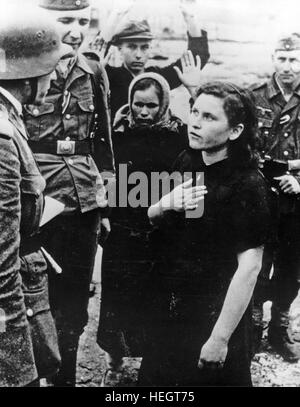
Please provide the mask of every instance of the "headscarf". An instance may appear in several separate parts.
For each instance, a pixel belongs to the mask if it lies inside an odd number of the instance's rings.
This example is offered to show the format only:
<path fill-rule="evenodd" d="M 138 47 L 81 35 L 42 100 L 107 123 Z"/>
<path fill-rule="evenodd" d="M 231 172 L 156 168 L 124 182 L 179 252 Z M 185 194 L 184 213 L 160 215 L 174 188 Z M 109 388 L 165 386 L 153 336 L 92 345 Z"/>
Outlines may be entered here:
<path fill-rule="evenodd" d="M 157 114 L 155 122 L 147 127 L 150 129 L 158 129 L 165 128 L 173 130 L 176 130 L 179 122 L 182 122 L 178 119 L 174 120 L 174 115 L 173 118 L 170 108 L 170 87 L 167 81 L 160 75 L 156 73 L 149 72 L 138 75 L 131 83 L 129 88 L 128 103 L 119 109 L 116 114 L 113 126 L 114 131 L 118 131 L 123 132 L 128 125 L 130 129 L 131 128 L 136 128 L 140 127 L 135 121 L 133 115 L 132 108 L 133 94 L 133 90 L 136 84 L 140 81 L 146 79 L 151 79 L 157 82 L 161 88 L 162 92 L 162 97 L 160 101 L 160 105 L 159 110 Z"/>

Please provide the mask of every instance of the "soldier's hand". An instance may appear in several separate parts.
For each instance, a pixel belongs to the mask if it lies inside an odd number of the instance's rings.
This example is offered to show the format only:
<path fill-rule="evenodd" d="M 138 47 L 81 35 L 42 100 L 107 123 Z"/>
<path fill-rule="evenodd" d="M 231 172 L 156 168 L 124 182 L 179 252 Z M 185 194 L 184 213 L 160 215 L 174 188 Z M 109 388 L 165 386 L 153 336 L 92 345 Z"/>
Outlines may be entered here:
<path fill-rule="evenodd" d="M 279 181 L 279 185 L 282 191 L 283 192 L 289 194 L 296 194 L 300 193 L 300 186 L 297 180 L 294 176 L 290 175 L 285 175 L 278 177 L 274 177 L 275 180 Z"/>
<path fill-rule="evenodd" d="M 201 350 L 198 365 L 199 369 L 207 368 L 212 369 L 222 369 L 224 365 L 228 351 L 228 343 L 223 340 L 219 340 L 211 336 L 208 340 L 203 346 Z"/>

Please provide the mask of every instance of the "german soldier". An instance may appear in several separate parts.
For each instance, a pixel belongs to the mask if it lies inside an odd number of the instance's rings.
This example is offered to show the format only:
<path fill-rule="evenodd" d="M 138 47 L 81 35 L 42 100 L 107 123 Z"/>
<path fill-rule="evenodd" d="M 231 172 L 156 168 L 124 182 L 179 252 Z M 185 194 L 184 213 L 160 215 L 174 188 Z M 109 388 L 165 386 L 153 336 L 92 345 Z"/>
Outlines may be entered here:
<path fill-rule="evenodd" d="M 0 255 L 0 386 L 32 386 L 38 378 L 51 376 L 58 370 L 60 361 L 56 331 L 49 307 L 47 273 L 48 265 L 35 235 L 38 229 L 44 203 L 42 194 L 45 187 L 45 182 L 40 173 L 27 142 L 28 138 L 22 117 L 22 104 L 30 102 L 42 103 L 50 83 L 50 75 L 64 52 L 59 36 L 54 27 L 40 12 L 36 13 L 17 15 L 14 9 L 7 9 L 1 13 L 0 36 L 1 62 L 0 81 L 0 142 L 1 146 L 0 175 L 1 236 Z"/>
<path fill-rule="evenodd" d="M 255 96 L 259 127 L 258 148 L 262 159 L 265 163 L 265 168 L 271 168 L 270 163 L 280 164 L 285 163 L 287 171 L 280 173 L 274 173 L 271 181 L 279 192 L 278 199 L 278 240 L 275 251 L 267 251 L 264 256 L 263 273 L 268 276 L 273 261 L 274 268 L 271 289 L 272 310 L 268 333 L 268 340 L 273 347 L 285 360 L 293 362 L 300 358 L 300 349 L 293 339 L 289 327 L 289 313 L 290 305 L 296 297 L 299 289 L 300 267 L 300 207 L 298 198 L 300 193 L 300 175 L 296 160 L 300 158 L 300 128 L 299 124 L 300 106 L 300 34 L 294 33 L 280 38 L 274 50 L 273 61 L 275 71 L 270 80 L 264 84 L 252 87 Z M 256 333 L 259 340 L 262 332 L 262 305 L 263 299 L 259 298 L 259 283 L 255 297 L 255 315 Z"/>
<path fill-rule="evenodd" d="M 76 372 L 76 359 L 79 340 L 88 319 L 89 288 L 95 259 L 101 215 L 103 224 L 109 228 L 106 212 L 107 203 L 104 182 L 98 170 L 114 172 L 114 168 L 110 130 L 110 119 L 108 105 L 108 82 L 106 74 L 97 58 L 91 61 L 78 51 L 90 22 L 90 6 L 88 0 L 44 0 L 39 3 L 58 24 L 62 42 L 73 47 L 73 56 L 60 62 L 56 70 L 57 79 L 52 81 L 50 90 L 43 105 L 27 104 L 24 114 L 30 138 L 30 144 L 46 182 L 46 193 L 65 204 L 65 212 L 50 223 L 45 232 L 46 248 L 63 269 L 62 274 L 53 276 L 49 279 L 50 302 L 57 326 L 62 364 L 60 371 L 53 381 L 56 386 L 75 386 Z"/>

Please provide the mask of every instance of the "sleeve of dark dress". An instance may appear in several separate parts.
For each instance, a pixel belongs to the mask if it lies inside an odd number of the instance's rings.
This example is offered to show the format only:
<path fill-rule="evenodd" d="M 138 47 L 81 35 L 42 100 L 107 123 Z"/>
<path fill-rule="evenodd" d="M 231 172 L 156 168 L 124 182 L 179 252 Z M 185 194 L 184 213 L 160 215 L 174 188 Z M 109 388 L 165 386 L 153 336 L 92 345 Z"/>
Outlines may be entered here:
<path fill-rule="evenodd" d="M 209 52 L 207 35 L 206 31 L 202 30 L 202 37 L 191 37 L 188 33 L 188 49 L 192 52 L 193 56 L 199 55 L 201 59 L 201 70 L 205 66 L 209 58 Z M 163 76 L 167 80 L 169 84 L 171 89 L 174 89 L 178 87 L 182 84 L 178 77 L 177 73 L 174 69 L 174 65 L 182 69 L 181 64 L 181 60 L 180 58 L 172 64 L 162 68 L 156 67 L 151 67 L 150 71 L 154 71 Z"/>
<path fill-rule="evenodd" d="M 235 194 L 232 205 L 232 224 L 234 235 L 234 243 L 237 254 L 238 253 L 264 245 L 268 241 L 271 231 L 270 194 L 270 192 L 263 177 L 256 172 L 254 172 L 245 180 L 243 182 L 239 190 Z"/>

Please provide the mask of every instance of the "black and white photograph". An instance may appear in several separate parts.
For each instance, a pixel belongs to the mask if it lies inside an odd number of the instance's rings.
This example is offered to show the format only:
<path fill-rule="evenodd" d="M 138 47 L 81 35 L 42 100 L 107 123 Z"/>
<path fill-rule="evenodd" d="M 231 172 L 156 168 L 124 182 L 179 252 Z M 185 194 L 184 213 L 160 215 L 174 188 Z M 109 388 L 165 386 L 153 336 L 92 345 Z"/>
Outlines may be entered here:
<path fill-rule="evenodd" d="M 0 0 L 0 388 L 99 388 L 106 402 L 128 402 L 134 405 L 144 402 L 198 402 L 196 391 L 201 388 L 241 388 L 300 387 L 300 6 L 296 0 Z"/>

